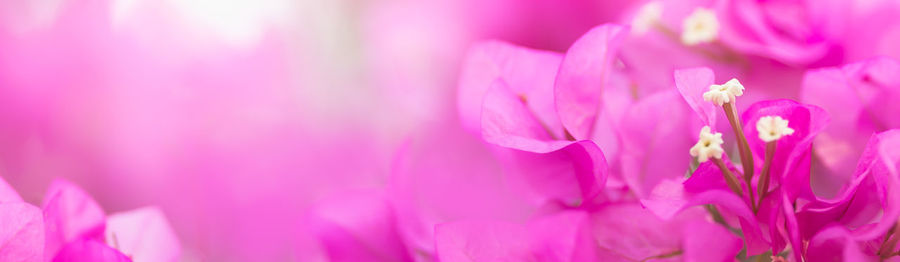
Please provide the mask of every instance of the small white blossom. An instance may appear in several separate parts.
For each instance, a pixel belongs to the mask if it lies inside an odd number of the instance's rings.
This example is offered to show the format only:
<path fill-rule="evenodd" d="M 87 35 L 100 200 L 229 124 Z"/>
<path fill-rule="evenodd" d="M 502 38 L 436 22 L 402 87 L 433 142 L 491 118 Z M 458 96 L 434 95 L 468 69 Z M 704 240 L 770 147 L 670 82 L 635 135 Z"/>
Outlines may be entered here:
<path fill-rule="evenodd" d="M 706 8 L 698 7 L 683 21 L 683 28 L 681 38 L 682 42 L 686 45 L 694 45 L 702 43 L 708 43 L 717 39 L 719 32 L 719 22 L 714 11 Z"/>
<path fill-rule="evenodd" d="M 756 126 L 760 139 L 766 142 L 770 142 L 775 141 L 779 139 L 784 136 L 790 135 L 794 133 L 794 130 L 787 125 L 789 124 L 788 120 L 784 119 L 779 116 L 766 116 L 760 118 L 757 123 Z"/>
<path fill-rule="evenodd" d="M 698 142 L 690 149 L 690 155 L 698 158 L 699 163 L 707 162 L 709 158 L 721 158 L 725 150 L 720 146 L 724 143 L 721 133 L 711 133 L 710 126 L 706 126 L 701 129 Z"/>
<path fill-rule="evenodd" d="M 721 106 L 726 103 L 732 102 L 738 97 L 743 95 L 744 86 L 737 80 L 733 78 L 724 84 L 720 85 L 711 85 L 708 91 L 703 94 L 703 99 L 706 101 L 712 102 L 717 105 Z"/>
<path fill-rule="evenodd" d="M 641 35 L 647 32 L 651 28 L 660 20 L 663 11 L 663 7 L 661 3 L 657 1 L 653 1 L 646 4 L 641 7 L 636 14 L 632 21 L 632 33 L 637 35 Z"/>

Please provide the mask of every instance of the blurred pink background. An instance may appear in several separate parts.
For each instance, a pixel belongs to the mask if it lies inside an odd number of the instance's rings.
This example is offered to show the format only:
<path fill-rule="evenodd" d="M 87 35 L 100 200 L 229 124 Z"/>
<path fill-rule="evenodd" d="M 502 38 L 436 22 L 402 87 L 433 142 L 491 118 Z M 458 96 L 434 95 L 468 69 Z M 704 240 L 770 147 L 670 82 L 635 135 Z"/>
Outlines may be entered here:
<path fill-rule="evenodd" d="M 618 20 L 630 1 L 500 1 L 448 0 L 424 1 L 222 0 L 12 0 L 0 2 L 0 174 L 28 201 L 37 204 L 53 177 L 65 177 L 82 186 L 110 213 L 155 204 L 165 212 L 183 244 L 182 261 L 257 261 L 290 260 L 308 261 L 300 217 L 318 200 L 358 190 L 378 190 L 386 187 L 393 157 L 404 144 L 413 142 L 411 151 L 429 145 L 416 142 L 444 139 L 456 154 L 451 167 L 490 157 L 474 138 L 460 129 L 455 108 L 456 77 L 464 51 L 475 40 L 500 39 L 531 47 L 561 51 L 593 25 Z M 444 158 L 441 152 L 432 152 L 420 158 Z"/>

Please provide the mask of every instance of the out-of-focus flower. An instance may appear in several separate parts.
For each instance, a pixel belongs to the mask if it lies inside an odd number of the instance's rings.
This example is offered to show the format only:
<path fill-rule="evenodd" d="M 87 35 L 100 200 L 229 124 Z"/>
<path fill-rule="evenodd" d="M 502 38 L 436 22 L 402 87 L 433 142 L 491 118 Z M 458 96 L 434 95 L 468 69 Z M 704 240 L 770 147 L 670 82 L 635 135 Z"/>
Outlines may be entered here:
<path fill-rule="evenodd" d="M 816 62 L 835 52 L 828 53 L 829 49 L 838 45 L 842 38 L 843 23 L 849 15 L 846 11 L 851 1 L 768 1 L 746 0 L 720 1 L 714 6 L 722 19 L 722 42 L 742 53 L 763 56 L 788 64 L 803 65 Z"/>
<path fill-rule="evenodd" d="M 674 91 L 660 92 L 636 101 L 629 76 L 616 66 L 617 48 L 626 34 L 616 25 L 603 25 L 591 30 L 574 43 L 565 55 L 519 48 L 500 43 L 488 43 L 474 48 L 463 68 L 460 84 L 459 105 L 462 120 L 466 127 L 481 134 L 487 142 L 516 150 L 506 152 L 514 157 L 508 168 L 520 169 L 530 181 L 537 181 L 540 190 L 559 190 L 547 183 L 572 183 L 568 187 L 579 185 L 582 198 L 597 194 L 586 190 L 595 190 L 583 174 L 575 173 L 579 178 L 567 182 L 555 174 L 553 180 L 541 180 L 543 170 L 557 170 L 534 160 L 524 161 L 520 159 L 537 156 L 532 153 L 546 153 L 555 148 L 564 148 L 571 152 L 573 145 L 583 145 L 590 152 L 599 145 L 610 168 L 609 187 L 622 188 L 627 185 L 638 196 L 645 196 L 654 185 L 664 177 L 677 177 L 688 165 L 687 159 L 653 157 L 656 155 L 667 155 L 690 148 L 687 125 L 683 120 L 687 113 Z M 544 192 L 553 198 L 572 200 L 574 196 L 565 196 L 555 192 Z M 539 158 L 559 162 L 565 158 L 543 156 Z M 586 151 L 576 148 L 569 156 Z M 599 152 L 589 153 L 595 162 Z M 558 187 L 569 193 L 580 192 Z M 667 143 L 656 143 L 668 137 Z"/>
<path fill-rule="evenodd" d="M 900 112 L 900 104 L 891 102 L 900 99 L 900 63 L 893 59 L 882 57 L 851 64 L 838 68 L 825 68 L 812 70 L 805 75 L 803 83 L 802 101 L 820 106 L 832 115 L 833 123 L 820 134 L 815 141 L 815 159 L 813 163 L 817 168 L 812 177 L 814 185 L 820 190 L 816 193 L 826 196 L 834 196 L 842 186 L 849 182 L 854 171 L 857 167 L 858 160 L 865 148 L 867 138 L 872 134 L 894 128 L 900 128 L 900 120 L 896 117 Z"/>
<path fill-rule="evenodd" d="M 0 234 L 7 234 L 3 240 L 5 244 L 0 249 L 0 257 L 12 261 L 177 261 L 180 256 L 180 244 L 161 212 L 154 208 L 146 208 L 106 217 L 104 211 L 84 191 L 68 181 L 59 179 L 54 181 L 49 188 L 40 212 L 38 208 L 21 201 L 17 194 L 0 178 L 0 190 L 6 191 L 1 194 L 9 198 L 0 199 L 0 204 L 3 208 L 0 218 L 7 222 L 9 232 L 0 232 Z"/>
<path fill-rule="evenodd" d="M 719 33 L 719 22 L 714 11 L 704 8 L 697 8 L 684 20 L 682 29 L 681 40 L 685 45 L 696 45 L 702 43 L 708 43 L 717 40 Z"/>
<path fill-rule="evenodd" d="M 804 240 L 810 239 L 808 254 L 811 260 L 828 256 L 850 258 L 854 256 L 861 257 L 870 257 L 866 260 L 894 258 L 897 254 L 897 221 L 900 216 L 900 191 L 898 191 L 900 171 L 900 130 L 892 129 L 872 136 L 866 146 L 850 181 L 836 198 L 812 202 L 800 209 L 797 215 L 800 228 L 799 232 Z M 842 242 L 844 249 L 833 248 L 834 242 Z"/>

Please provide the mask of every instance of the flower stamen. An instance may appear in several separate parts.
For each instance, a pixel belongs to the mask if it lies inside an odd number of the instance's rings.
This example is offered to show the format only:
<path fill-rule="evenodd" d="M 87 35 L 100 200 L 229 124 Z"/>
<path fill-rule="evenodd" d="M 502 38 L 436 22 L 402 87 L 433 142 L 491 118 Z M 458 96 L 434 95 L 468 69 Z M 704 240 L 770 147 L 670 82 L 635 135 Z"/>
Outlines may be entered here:
<path fill-rule="evenodd" d="M 736 100 L 736 97 L 742 96 L 745 88 L 737 79 L 733 78 L 722 85 L 716 85 L 714 84 L 710 86 L 708 91 L 703 94 L 703 99 L 706 101 L 711 102 L 719 106 L 723 106 Z"/>
<path fill-rule="evenodd" d="M 735 134 L 738 145 L 745 181 L 750 189 L 754 172 L 754 167 L 752 153 L 743 131 L 741 121 L 737 113 L 735 104 L 736 98 L 743 95 L 744 87 L 737 79 L 732 79 L 721 85 L 711 85 L 708 91 L 703 94 L 704 100 L 711 102 L 719 106 L 722 106 L 724 111 Z M 755 202 L 755 197 L 752 188 L 749 192 L 750 202 L 754 210 L 756 209 Z"/>
<path fill-rule="evenodd" d="M 702 163 L 707 161 L 711 158 L 721 158 L 725 150 L 721 146 L 724 142 L 721 133 L 712 133 L 710 126 L 706 126 L 701 129 L 698 142 L 690 149 L 691 156 L 697 157 L 699 162 Z"/>
<path fill-rule="evenodd" d="M 765 142 L 773 142 L 779 139 L 784 136 L 790 135 L 794 133 L 794 130 L 788 126 L 788 121 L 784 119 L 779 116 L 766 116 L 759 119 L 756 125 L 757 130 L 759 133 L 759 138 Z"/>
<path fill-rule="evenodd" d="M 777 140 L 785 136 L 793 134 L 794 130 L 788 126 L 788 121 L 778 116 L 766 116 L 760 118 L 757 122 L 756 127 L 759 134 L 759 138 L 766 143 L 765 160 L 759 181 L 758 189 L 761 202 L 768 190 L 770 182 L 770 170 L 772 161 L 775 153 Z"/>
<path fill-rule="evenodd" d="M 725 164 L 721 159 L 724 153 L 724 149 L 720 146 L 724 143 L 721 132 L 712 133 L 710 126 L 704 126 L 700 132 L 698 141 L 690 150 L 691 156 L 697 157 L 698 162 L 702 163 L 710 160 L 714 162 L 721 171 L 730 189 L 740 196 L 743 195 L 739 180 L 736 177 Z"/>

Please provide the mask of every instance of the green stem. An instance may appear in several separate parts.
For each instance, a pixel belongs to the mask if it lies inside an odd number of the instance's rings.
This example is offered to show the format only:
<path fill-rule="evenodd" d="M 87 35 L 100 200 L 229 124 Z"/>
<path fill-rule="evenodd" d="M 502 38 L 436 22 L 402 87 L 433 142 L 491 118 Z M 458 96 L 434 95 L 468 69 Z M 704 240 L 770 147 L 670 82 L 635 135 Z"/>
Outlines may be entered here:
<path fill-rule="evenodd" d="M 752 189 L 752 179 L 754 172 L 754 168 L 753 157 L 746 138 L 743 131 L 741 121 L 737 114 L 736 107 L 734 101 L 732 101 L 723 105 L 723 108 L 728 119 L 734 131 L 739 148 L 739 152 L 743 169 L 744 179 L 748 186 L 750 202 L 753 209 L 755 212 L 756 208 L 754 193 Z"/>

